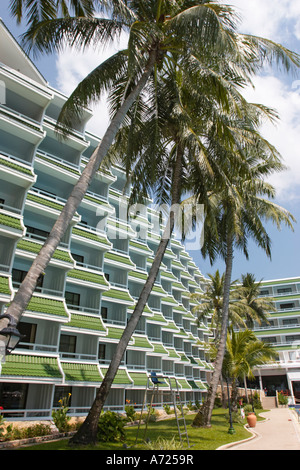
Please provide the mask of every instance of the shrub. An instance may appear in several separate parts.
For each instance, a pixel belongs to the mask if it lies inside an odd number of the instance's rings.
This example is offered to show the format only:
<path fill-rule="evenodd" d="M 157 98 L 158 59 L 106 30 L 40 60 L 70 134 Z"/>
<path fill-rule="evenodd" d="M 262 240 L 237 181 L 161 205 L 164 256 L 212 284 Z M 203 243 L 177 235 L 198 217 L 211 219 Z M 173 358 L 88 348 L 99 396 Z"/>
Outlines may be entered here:
<path fill-rule="evenodd" d="M 147 449 L 152 450 L 177 450 L 182 449 L 182 445 L 180 442 L 176 441 L 174 436 L 172 439 L 166 439 L 159 437 L 153 443 L 151 442 L 146 443 L 146 445 Z"/>
<path fill-rule="evenodd" d="M 287 405 L 288 403 L 288 396 L 285 395 L 281 392 L 279 392 L 278 395 L 278 401 L 280 405 Z"/>
<path fill-rule="evenodd" d="M 52 413 L 52 417 L 55 424 L 59 432 L 67 432 L 70 430 L 70 426 L 69 421 L 71 419 L 69 415 L 68 417 L 67 415 L 69 408 L 70 407 L 68 407 L 71 394 L 68 394 L 68 397 L 64 397 L 63 399 L 59 400 L 60 406 L 57 410 L 53 410 Z"/>
<path fill-rule="evenodd" d="M 111 411 L 107 411 L 100 416 L 98 424 L 98 432 L 97 434 L 98 440 L 104 442 L 121 441 L 125 440 L 125 433 L 124 429 L 125 421 L 121 415 L 117 413 Z"/>
<path fill-rule="evenodd" d="M 127 421 L 129 421 L 133 422 L 136 418 L 136 413 L 133 405 L 130 405 L 130 400 L 126 400 L 127 405 L 125 405 L 125 410 Z"/>
<path fill-rule="evenodd" d="M 43 436 L 51 434 L 51 429 L 50 425 L 42 424 L 36 424 L 28 427 L 21 431 L 22 437 L 23 438 L 28 438 L 40 436 Z M 14 439 L 16 435 L 14 432 Z"/>
<path fill-rule="evenodd" d="M 172 413 L 171 406 L 168 404 L 164 404 L 163 406 L 164 410 L 168 415 Z"/>
<path fill-rule="evenodd" d="M 252 413 L 253 411 L 252 405 L 251 404 L 246 404 L 248 405 L 245 405 L 244 410 L 246 417 L 248 413 Z"/>

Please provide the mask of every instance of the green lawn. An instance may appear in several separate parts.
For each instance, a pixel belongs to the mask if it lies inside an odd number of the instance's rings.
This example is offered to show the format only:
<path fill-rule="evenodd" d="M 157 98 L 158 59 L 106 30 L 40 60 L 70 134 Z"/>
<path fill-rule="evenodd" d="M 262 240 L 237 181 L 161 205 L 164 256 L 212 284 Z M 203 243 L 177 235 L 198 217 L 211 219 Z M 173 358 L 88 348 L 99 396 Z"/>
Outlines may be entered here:
<path fill-rule="evenodd" d="M 240 424 L 234 423 L 235 434 L 228 434 L 229 424 L 225 417 L 227 411 L 223 409 L 216 409 L 213 413 L 211 424 L 211 428 L 193 428 L 191 425 L 194 415 L 190 415 L 186 416 L 186 422 L 191 450 L 214 450 L 223 445 L 250 437 L 250 433 Z M 28 447 L 20 448 L 18 450 L 115 450 L 124 450 L 123 443 L 118 442 L 110 443 L 100 443 L 96 446 L 78 447 L 69 447 L 67 438 L 59 441 L 40 444 Z M 166 439 L 172 439 L 174 435 L 176 440 L 179 439 L 177 427 L 175 419 L 168 419 L 149 423 L 146 438 L 153 442 L 159 437 Z M 137 433 L 137 426 L 126 427 L 126 447 L 131 450 L 148 450 L 143 440 L 145 426 L 141 426 L 138 442 L 135 444 Z"/>

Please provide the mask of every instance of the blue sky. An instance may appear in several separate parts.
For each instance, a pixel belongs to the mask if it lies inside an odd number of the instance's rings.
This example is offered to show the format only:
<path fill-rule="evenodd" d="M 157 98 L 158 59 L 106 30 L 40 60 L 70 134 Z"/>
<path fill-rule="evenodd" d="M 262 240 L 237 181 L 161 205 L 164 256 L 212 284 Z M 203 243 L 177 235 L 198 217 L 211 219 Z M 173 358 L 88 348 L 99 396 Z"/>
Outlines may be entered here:
<path fill-rule="evenodd" d="M 274 126 L 264 125 L 262 131 L 266 138 L 279 150 L 288 170 L 271 178 L 271 182 L 277 190 L 276 202 L 291 212 L 297 220 L 294 233 L 284 227 L 280 232 L 270 224 L 269 231 L 272 241 L 272 262 L 262 252 L 249 242 L 250 260 L 246 260 L 243 254 L 236 252 L 233 267 L 233 278 L 237 280 L 243 273 L 252 272 L 259 279 L 273 279 L 300 276 L 300 126 L 300 73 L 296 76 L 282 74 L 278 70 L 266 68 L 261 76 L 254 79 L 255 89 L 245 90 L 246 97 L 251 101 L 264 104 L 274 108 L 278 111 L 281 120 Z M 246 33 L 265 37 L 280 43 L 300 54 L 300 2 L 288 0 L 233 0 L 226 2 L 236 8 L 241 17 L 240 31 Z M 83 53 L 76 53 L 66 50 L 58 56 L 48 56 L 40 58 L 34 62 L 49 84 L 68 95 L 82 78 L 103 59 L 90 50 Z M 100 136 L 104 133 L 108 120 L 105 103 L 100 103 L 95 109 L 95 116 L 90 123 L 90 129 Z M 0 9 L 0 16 L 16 38 L 25 30 L 25 23 L 18 27 L 9 14 L 9 0 L 1 0 Z M 198 250 L 190 252 L 203 274 L 212 273 L 217 269 L 224 270 L 224 264 L 221 260 L 211 267 L 209 261 L 203 260 Z M 102 53 L 104 58 L 109 55 L 127 39 L 121 37 L 121 44 Z"/>

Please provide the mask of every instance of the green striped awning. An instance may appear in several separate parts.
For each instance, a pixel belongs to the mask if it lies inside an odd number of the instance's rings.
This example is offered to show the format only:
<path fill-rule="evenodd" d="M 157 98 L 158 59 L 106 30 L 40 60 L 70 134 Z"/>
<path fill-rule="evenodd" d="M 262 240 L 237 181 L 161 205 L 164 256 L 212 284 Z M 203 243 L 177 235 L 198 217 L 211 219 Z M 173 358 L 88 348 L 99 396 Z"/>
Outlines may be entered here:
<path fill-rule="evenodd" d="M 62 379 L 62 376 L 59 367 L 57 358 L 46 356 L 40 356 L 15 354 L 11 354 L 6 357 L 5 362 L 2 366 L 1 377 L 11 376 L 18 377 L 34 378 L 47 379 Z"/>
<path fill-rule="evenodd" d="M 61 362 L 62 369 L 65 375 L 65 380 L 68 382 L 87 382 L 98 383 L 102 381 L 102 377 L 96 364 L 82 363 L 65 362 Z"/>

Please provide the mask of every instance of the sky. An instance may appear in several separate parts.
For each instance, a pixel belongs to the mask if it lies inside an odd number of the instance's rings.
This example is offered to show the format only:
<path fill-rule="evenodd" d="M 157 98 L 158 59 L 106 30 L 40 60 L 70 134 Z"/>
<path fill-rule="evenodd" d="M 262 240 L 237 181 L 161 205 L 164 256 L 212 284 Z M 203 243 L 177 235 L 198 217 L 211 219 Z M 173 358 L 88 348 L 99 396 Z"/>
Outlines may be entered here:
<path fill-rule="evenodd" d="M 272 260 L 268 259 L 262 250 L 257 248 L 253 243 L 249 242 L 250 259 L 247 261 L 242 253 L 234 252 L 233 279 L 239 279 L 241 275 L 250 272 L 254 274 L 257 280 L 267 280 L 300 276 L 300 77 L 300 69 L 298 75 L 286 74 L 274 68 L 265 67 L 263 73 L 253 79 L 253 87 L 244 91 L 245 96 L 249 101 L 266 105 L 276 110 L 280 118 L 276 125 L 263 124 L 261 132 L 279 151 L 287 170 L 271 177 L 270 181 L 276 189 L 276 203 L 290 211 L 298 222 L 294 223 L 294 232 L 284 227 L 279 231 L 273 225 L 267 225 L 272 242 Z M 244 33 L 265 37 L 282 45 L 300 54 L 300 2 L 289 0 L 233 0 L 226 2 L 235 8 L 240 17 L 239 30 Z M 50 85 L 68 96 L 79 82 L 98 64 L 118 49 L 126 45 L 126 37 L 122 36 L 119 43 L 104 51 L 88 50 L 81 54 L 67 49 L 58 55 L 49 55 L 35 59 L 31 58 Z M 94 116 L 89 123 L 88 128 L 99 136 L 103 135 L 109 121 L 106 105 L 104 101 L 94 107 Z M 17 39 L 26 28 L 26 23 L 16 26 L 16 22 L 9 14 L 9 0 L 0 0 L 0 16 L 8 28 Z M 224 263 L 221 259 L 211 266 L 208 260 L 203 260 L 200 251 L 196 249 L 189 252 L 203 274 L 213 273 L 217 270 L 224 271 Z"/>

